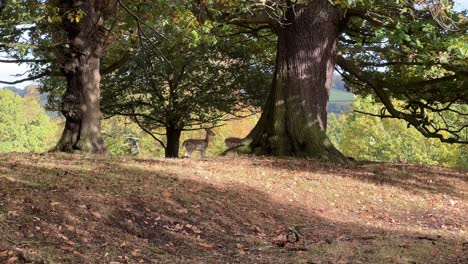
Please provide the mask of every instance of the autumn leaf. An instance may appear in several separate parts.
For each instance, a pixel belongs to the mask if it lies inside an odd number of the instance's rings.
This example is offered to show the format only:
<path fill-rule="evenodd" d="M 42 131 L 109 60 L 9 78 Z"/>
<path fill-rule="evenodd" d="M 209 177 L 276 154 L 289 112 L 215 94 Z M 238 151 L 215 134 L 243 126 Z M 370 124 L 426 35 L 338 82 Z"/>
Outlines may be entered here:
<path fill-rule="evenodd" d="M 391 262 L 396 263 L 401 263 L 401 257 L 398 255 L 393 256 L 391 258 Z"/>
<path fill-rule="evenodd" d="M 9 211 L 6 213 L 10 216 L 14 216 L 15 217 L 20 215 L 16 212 L 18 211 Z"/>
<path fill-rule="evenodd" d="M 19 257 L 14 256 L 14 257 L 9 258 L 6 263 L 7 264 L 12 264 L 17 262 L 18 258 Z"/>
<path fill-rule="evenodd" d="M 171 193 L 167 191 L 163 191 L 161 194 L 165 197 L 170 197 L 172 194 Z"/>
<path fill-rule="evenodd" d="M 368 219 L 372 219 L 375 217 L 373 215 L 365 214 L 367 215 L 363 215 L 363 217 Z"/>
<path fill-rule="evenodd" d="M 141 250 L 137 249 L 135 249 L 131 251 L 131 255 L 133 256 L 137 256 L 138 254 Z"/>
<path fill-rule="evenodd" d="M 100 213 L 96 212 L 92 212 L 92 214 L 95 218 L 100 219 L 102 218 L 102 215 Z"/>
<path fill-rule="evenodd" d="M 66 251 L 71 252 L 75 251 L 73 247 L 67 246 L 62 246 L 62 249 Z"/>
<path fill-rule="evenodd" d="M 213 248 L 216 246 L 213 244 L 205 242 L 202 242 L 197 244 L 205 248 Z"/>

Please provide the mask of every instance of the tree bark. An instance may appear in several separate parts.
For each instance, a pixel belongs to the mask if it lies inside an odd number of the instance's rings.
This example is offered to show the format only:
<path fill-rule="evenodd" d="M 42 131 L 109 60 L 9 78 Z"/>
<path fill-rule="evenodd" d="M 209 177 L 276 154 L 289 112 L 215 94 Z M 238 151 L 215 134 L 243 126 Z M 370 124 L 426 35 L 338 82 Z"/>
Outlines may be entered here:
<path fill-rule="evenodd" d="M 100 59 L 102 55 L 103 43 L 105 31 L 104 26 L 103 2 L 95 0 L 79 1 L 69 1 L 61 0 L 55 2 L 60 9 L 62 20 L 61 27 L 67 35 L 67 45 L 60 49 L 57 55 L 62 72 L 66 78 L 67 84 L 66 91 L 63 97 L 62 106 L 62 112 L 66 119 L 65 127 L 60 140 L 54 149 L 56 151 L 74 152 L 76 151 L 92 153 L 106 153 L 106 148 L 101 134 L 100 89 Z M 79 12 L 83 12 L 78 21 L 71 19 L 69 14 L 75 14 L 79 17 Z"/>
<path fill-rule="evenodd" d="M 166 140 L 165 157 L 168 158 L 175 158 L 179 157 L 179 148 L 180 142 L 181 130 L 179 129 L 175 129 L 171 127 L 167 127 L 166 130 Z"/>
<path fill-rule="evenodd" d="M 326 135 L 327 117 L 327 107 L 337 53 L 338 38 L 345 23 L 339 9 L 333 7 L 325 0 L 318 0 L 310 4 L 298 4 L 286 11 L 286 19 L 283 24 L 275 28 L 278 38 L 276 64 L 272 89 L 261 117 L 256 126 L 237 149 L 237 151 L 264 155 L 291 156 L 318 159 L 337 162 L 347 162 L 346 157 L 335 148 Z"/>

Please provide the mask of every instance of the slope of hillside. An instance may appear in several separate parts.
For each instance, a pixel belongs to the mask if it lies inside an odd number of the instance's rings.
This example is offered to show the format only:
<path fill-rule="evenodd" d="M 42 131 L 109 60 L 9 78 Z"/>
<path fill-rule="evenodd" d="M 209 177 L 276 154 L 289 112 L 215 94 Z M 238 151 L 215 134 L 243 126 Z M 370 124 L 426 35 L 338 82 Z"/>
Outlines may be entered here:
<path fill-rule="evenodd" d="M 208 159 L 151 159 L 88 157 L 60 154 L 10 154 L 0 156 L 0 263 L 263 263 L 467 263 L 467 216 L 466 192 L 468 188 L 467 171 L 407 164 L 364 163 L 340 166 L 312 161 L 270 158 L 229 157 Z"/>
<path fill-rule="evenodd" d="M 339 102 L 347 103 L 348 104 L 354 100 L 353 94 L 349 92 L 336 89 L 331 89 L 330 93 L 330 97 L 329 99 L 330 103 Z"/>

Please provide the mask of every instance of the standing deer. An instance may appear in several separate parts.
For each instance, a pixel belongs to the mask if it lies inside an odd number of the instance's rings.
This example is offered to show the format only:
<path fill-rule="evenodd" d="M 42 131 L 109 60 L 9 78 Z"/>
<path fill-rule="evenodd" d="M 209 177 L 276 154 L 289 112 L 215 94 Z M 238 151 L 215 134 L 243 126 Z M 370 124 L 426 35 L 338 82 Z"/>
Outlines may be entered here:
<path fill-rule="evenodd" d="M 225 141 L 224 141 L 228 149 L 234 147 L 238 145 L 242 142 L 242 139 L 241 138 L 233 137 L 228 137 L 230 138 L 226 138 Z"/>
<path fill-rule="evenodd" d="M 184 157 L 190 157 L 193 152 L 195 151 L 199 151 L 202 157 L 205 157 L 206 151 L 207 148 L 210 140 L 215 134 L 214 132 L 209 129 L 205 129 L 206 133 L 206 135 L 205 139 L 189 139 L 183 142 L 182 146 L 185 147 L 186 151 Z"/>

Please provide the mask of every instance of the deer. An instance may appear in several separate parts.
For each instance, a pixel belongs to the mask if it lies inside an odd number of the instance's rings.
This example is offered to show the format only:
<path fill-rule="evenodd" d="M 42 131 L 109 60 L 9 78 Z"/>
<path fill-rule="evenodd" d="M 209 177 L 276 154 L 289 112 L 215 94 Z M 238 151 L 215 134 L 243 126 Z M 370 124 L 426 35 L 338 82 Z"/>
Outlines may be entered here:
<path fill-rule="evenodd" d="M 206 133 L 206 135 L 205 139 L 189 139 L 184 141 L 182 145 L 186 150 L 184 157 L 191 157 L 191 154 L 195 151 L 200 151 L 201 157 L 205 158 L 206 150 L 208 147 L 209 142 L 212 137 L 215 136 L 215 133 L 209 129 L 205 129 Z"/>
<path fill-rule="evenodd" d="M 226 138 L 224 142 L 228 149 L 234 147 L 238 145 L 242 142 L 242 139 L 241 138 L 233 137 L 228 137 L 230 138 Z"/>

